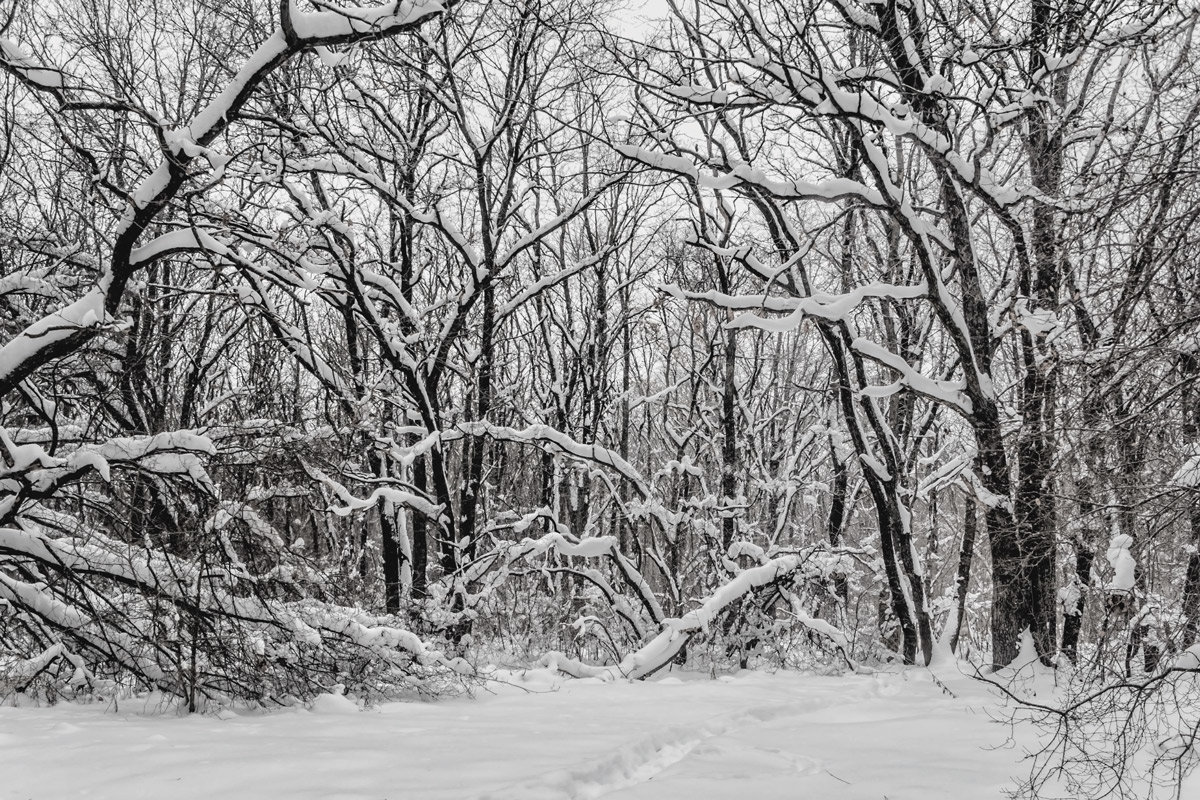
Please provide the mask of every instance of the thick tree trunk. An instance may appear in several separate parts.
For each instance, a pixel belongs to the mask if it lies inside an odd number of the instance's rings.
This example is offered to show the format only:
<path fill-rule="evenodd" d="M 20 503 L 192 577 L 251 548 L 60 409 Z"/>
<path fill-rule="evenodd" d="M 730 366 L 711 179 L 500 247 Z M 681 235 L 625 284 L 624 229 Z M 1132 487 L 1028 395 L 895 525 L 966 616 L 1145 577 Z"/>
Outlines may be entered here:
<path fill-rule="evenodd" d="M 958 352 L 972 409 L 968 417 L 977 443 L 976 473 L 986 497 L 986 516 L 993 567 L 992 641 L 994 665 L 1006 665 L 1017 655 L 1021 631 L 1030 627 L 1040 652 L 1047 658 L 1054 648 L 1053 582 L 1047 584 L 1043 576 L 1054 555 L 1043 553 L 1044 544 L 1014 517 L 1012 485 L 991 364 L 994 345 L 988 307 L 973 240 L 972 215 L 961 193 L 957 175 L 946 163 L 934 161 L 947 231 L 950 236 L 960 291 L 956 300 L 945 291 L 931 292 L 934 311 Z M 919 118 L 929 127 L 954 141 L 944 102 L 926 91 L 921 59 L 928 56 L 929 42 L 920 28 L 902 29 L 912 18 L 894 8 L 880 16 L 880 33 L 906 98 Z M 896 204 L 892 217 L 915 246 L 914 252 L 928 287 L 944 286 L 944 267 L 935 259 L 906 213 Z M 877 167 L 866 162 L 881 183 L 891 179 Z M 1050 590 L 1049 604 L 1033 595 Z M 1047 604 L 1051 611 L 1048 620 L 1044 610 Z"/>
<path fill-rule="evenodd" d="M 974 419 L 978 449 L 976 467 L 981 485 L 987 496 L 985 513 L 992 566 L 993 598 L 991 613 L 992 665 L 997 668 L 1007 666 L 1018 655 L 1020 634 L 1028 628 L 1032 633 L 1036 647 L 1047 647 L 1046 642 L 1053 639 L 1053 629 L 1047 630 L 1043 627 L 1045 619 L 1039 616 L 1028 571 L 1028 567 L 1039 543 L 1031 538 L 1018 525 L 1011 508 L 1011 485 L 997 411 L 994 404 L 977 410 Z M 1044 655 L 1053 652 L 1052 644 L 1048 649 L 1038 651 Z"/>
<path fill-rule="evenodd" d="M 1023 374 L 1021 405 L 1021 428 L 1018 436 L 1017 455 L 1018 478 L 1015 501 L 1015 514 L 1026 550 L 1025 579 L 1021 582 L 1028 586 L 1035 644 L 1043 660 L 1048 662 L 1056 649 L 1056 519 L 1052 465 L 1054 450 L 1053 432 L 1055 375 L 1048 366 L 1052 362 L 1046 330 L 1023 328 L 1020 333 Z M 1052 316 L 1058 312 L 1058 294 L 1061 281 L 1059 215 L 1052 205 L 1039 202 L 1033 206 L 1029 253 L 1030 261 L 1021 267 L 1021 292 L 1028 298 L 1029 310 Z M 1032 184 L 1046 197 L 1059 196 L 1063 166 L 1062 128 L 1047 109 L 1038 107 L 1028 115 L 1026 143 Z M 1057 49 L 1053 43 L 1056 31 L 1050 29 L 1053 10 L 1044 0 L 1034 0 L 1032 11 L 1031 64 L 1044 67 L 1045 54 Z M 1046 89 L 1060 108 L 1066 104 L 1066 71 L 1057 72 Z"/>

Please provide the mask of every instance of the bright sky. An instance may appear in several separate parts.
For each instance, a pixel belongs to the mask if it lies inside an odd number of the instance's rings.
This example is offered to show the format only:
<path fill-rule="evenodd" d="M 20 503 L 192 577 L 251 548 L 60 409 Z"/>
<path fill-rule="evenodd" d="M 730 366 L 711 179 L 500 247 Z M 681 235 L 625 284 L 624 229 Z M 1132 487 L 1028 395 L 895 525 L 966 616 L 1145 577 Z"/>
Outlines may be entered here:
<path fill-rule="evenodd" d="M 669 8 L 667 0 L 625 0 L 623 7 L 629 11 L 627 16 L 623 14 L 619 15 L 630 28 L 629 35 L 635 36 L 650 29 L 669 14 Z"/>

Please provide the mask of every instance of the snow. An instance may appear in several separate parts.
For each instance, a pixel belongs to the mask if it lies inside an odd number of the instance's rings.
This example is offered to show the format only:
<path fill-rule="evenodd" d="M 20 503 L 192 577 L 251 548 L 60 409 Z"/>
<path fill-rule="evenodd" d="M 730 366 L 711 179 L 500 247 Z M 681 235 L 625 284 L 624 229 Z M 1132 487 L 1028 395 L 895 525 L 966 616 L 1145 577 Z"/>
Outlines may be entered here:
<path fill-rule="evenodd" d="M 22 363 L 56 342 L 69 337 L 81 329 L 95 327 L 105 319 L 104 303 L 105 294 L 102 288 L 95 288 L 68 305 L 38 320 L 0 347 L 0 379 L 4 379 L 16 372 Z"/>
<path fill-rule="evenodd" d="M 229 256 L 233 254 L 232 250 L 209 233 L 192 228 L 174 230 L 158 236 L 145 245 L 131 249 L 129 261 L 131 265 L 140 266 L 166 255 L 176 252 L 193 250 L 209 252 L 216 255 Z"/>
<path fill-rule="evenodd" d="M 1172 668 L 1182 670 L 1195 670 L 1200 669 L 1200 644 L 1194 644 L 1179 655 L 1171 665 Z"/>
<path fill-rule="evenodd" d="M 965 416 L 970 416 L 973 411 L 972 403 L 965 393 L 965 381 L 940 381 L 925 376 L 908 364 L 904 359 L 872 341 L 859 337 L 852 342 L 851 347 L 865 356 L 901 374 L 901 382 L 920 394 L 956 409 Z"/>
<path fill-rule="evenodd" d="M 196 798 L 388 798 L 526 800 L 581 798 L 680 800 L 735 798 L 786 798 L 926 800 L 1000 797 L 1021 769 L 1022 747 L 1005 747 L 1011 728 L 991 723 L 998 710 L 983 686 L 955 674 L 936 680 L 925 670 L 847 677 L 817 677 L 791 673 L 744 672 L 715 679 L 680 672 L 649 682 L 574 680 L 540 669 L 505 672 L 475 699 L 459 698 L 433 703 L 394 703 L 363 711 L 337 687 L 310 706 L 265 714 L 177 715 L 157 701 L 45 707 L 0 707 L 0 798 Z"/>
<path fill-rule="evenodd" d="M 1019 646 L 1017 656 L 1003 669 L 1012 674 L 1018 674 L 1026 670 L 1039 671 L 1042 667 L 1039 654 L 1031 632 L 1029 628 L 1025 628 L 1021 633 L 1018 639 Z"/>
<path fill-rule="evenodd" d="M 339 715 L 358 714 L 361 710 L 356 702 L 344 695 L 344 687 L 337 686 L 334 691 L 318 695 L 309 705 L 308 710 L 314 714 L 331 715 Z"/>
<path fill-rule="evenodd" d="M 0 36 L 0 59 L 11 69 L 30 83 L 43 90 L 56 90 L 64 88 L 63 74 L 59 69 L 38 64 L 26 48 L 18 42 Z"/>
<path fill-rule="evenodd" d="M 458 423 L 454 430 L 441 432 L 441 441 L 451 441 L 459 435 L 486 436 L 499 441 L 507 441 L 536 443 L 578 459 L 602 464 L 613 469 L 630 482 L 642 497 L 647 498 L 653 495 L 648 484 L 633 465 L 614 451 L 596 444 L 577 442 L 565 434 L 547 425 L 537 424 L 518 429 L 478 421 Z"/>
<path fill-rule="evenodd" d="M 1190 457 L 1168 482 L 1174 485 L 1185 488 L 1200 488 L 1200 455 L 1195 455 Z"/>
<path fill-rule="evenodd" d="M 294 32 L 300 39 L 314 41 L 343 39 L 351 36 L 380 35 L 389 30 L 410 25 L 425 17 L 443 11 L 446 6 L 437 0 L 397 1 L 376 6 L 350 6 L 328 11 L 298 12 L 294 2 L 289 2 L 289 12 Z"/>
<path fill-rule="evenodd" d="M 1110 592 L 1130 592 L 1134 589 L 1136 562 L 1129 550 L 1133 545 L 1133 538 L 1123 533 L 1112 536 L 1106 556 L 1113 568 L 1113 576 L 1109 585 Z"/>

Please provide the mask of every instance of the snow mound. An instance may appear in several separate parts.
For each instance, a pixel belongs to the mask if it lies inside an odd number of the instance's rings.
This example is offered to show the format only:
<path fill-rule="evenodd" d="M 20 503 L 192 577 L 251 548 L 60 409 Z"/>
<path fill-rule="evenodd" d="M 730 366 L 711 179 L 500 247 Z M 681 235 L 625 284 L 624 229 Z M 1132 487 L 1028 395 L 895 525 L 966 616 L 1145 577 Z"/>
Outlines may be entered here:
<path fill-rule="evenodd" d="M 359 714 L 360 708 L 353 700 L 340 693 L 326 693 L 316 696 L 308 708 L 314 714 L 332 715 Z"/>
<path fill-rule="evenodd" d="M 1178 655 L 1172 665 L 1172 669 L 1187 670 L 1191 670 L 1200 669 L 1200 644 L 1194 644 Z"/>

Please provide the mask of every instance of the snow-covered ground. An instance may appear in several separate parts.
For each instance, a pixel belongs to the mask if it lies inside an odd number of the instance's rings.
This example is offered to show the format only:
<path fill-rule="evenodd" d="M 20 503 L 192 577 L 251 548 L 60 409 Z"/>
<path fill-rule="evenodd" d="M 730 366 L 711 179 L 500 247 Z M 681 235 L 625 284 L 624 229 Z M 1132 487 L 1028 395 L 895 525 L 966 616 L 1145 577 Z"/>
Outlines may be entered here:
<path fill-rule="evenodd" d="M 0 707 L 0 797 L 4 800 L 56 800 L 75 797 L 137 799 L 322 798 L 326 800 L 474 798 L 590 798 L 635 799 L 782 798 L 903 800 L 999 798 L 1021 766 L 1021 744 L 1008 743 L 1011 727 L 993 722 L 997 707 L 982 685 L 960 678 L 935 681 L 925 669 L 870 676 L 825 677 L 751 672 L 715 679 L 674 675 L 637 683 L 562 679 L 537 670 L 476 696 L 435 703 L 396 703 L 361 712 L 343 697 L 325 696 L 312 709 L 226 717 L 149 712 L 127 701 L 119 706 L 62 704 L 47 708 Z"/>

